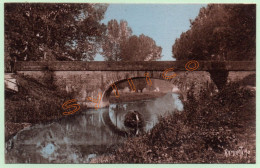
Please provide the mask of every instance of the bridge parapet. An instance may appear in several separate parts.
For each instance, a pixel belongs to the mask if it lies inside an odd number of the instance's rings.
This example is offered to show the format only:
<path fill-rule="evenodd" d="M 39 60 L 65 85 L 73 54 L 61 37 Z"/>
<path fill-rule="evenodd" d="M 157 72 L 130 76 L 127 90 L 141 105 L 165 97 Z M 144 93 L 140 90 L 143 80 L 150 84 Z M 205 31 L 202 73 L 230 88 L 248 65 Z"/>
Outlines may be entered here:
<path fill-rule="evenodd" d="M 48 69 L 55 71 L 163 71 L 168 68 L 173 68 L 177 71 L 186 71 L 185 67 L 186 61 L 148 61 L 126 62 L 118 62 L 96 61 L 92 62 L 74 61 L 60 61 L 56 62 L 17 62 L 15 66 L 16 71 L 40 71 Z M 256 62 L 248 61 L 229 61 L 225 62 L 215 61 L 199 61 L 199 67 L 196 71 L 222 70 L 235 71 L 256 71 Z"/>

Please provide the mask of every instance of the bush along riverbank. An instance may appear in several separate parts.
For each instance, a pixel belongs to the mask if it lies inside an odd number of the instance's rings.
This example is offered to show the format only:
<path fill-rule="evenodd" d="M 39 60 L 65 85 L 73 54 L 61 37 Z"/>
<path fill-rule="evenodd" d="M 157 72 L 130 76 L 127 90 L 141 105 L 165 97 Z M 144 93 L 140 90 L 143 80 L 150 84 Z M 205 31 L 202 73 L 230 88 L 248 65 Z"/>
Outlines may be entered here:
<path fill-rule="evenodd" d="M 192 92 L 189 93 L 188 100 L 185 104 L 185 110 L 182 112 L 176 112 L 169 116 L 160 119 L 159 123 L 148 133 L 135 137 L 130 138 L 121 145 L 116 150 L 111 151 L 111 155 L 98 157 L 92 160 L 91 163 L 255 163 L 256 150 L 256 146 L 255 142 L 256 138 L 256 107 L 255 92 L 237 83 L 231 83 L 224 88 L 218 93 L 212 96 L 207 96 L 207 90 L 202 91 L 199 99 L 195 99 Z"/>
<path fill-rule="evenodd" d="M 62 113 L 62 104 L 71 98 L 66 93 L 57 91 L 50 81 L 46 81 L 45 83 L 40 83 L 33 79 L 20 75 L 14 75 L 14 78 L 17 80 L 19 92 L 15 94 L 5 94 L 5 140 L 9 139 L 9 138 L 20 130 L 33 124 L 55 120 L 65 117 Z"/>

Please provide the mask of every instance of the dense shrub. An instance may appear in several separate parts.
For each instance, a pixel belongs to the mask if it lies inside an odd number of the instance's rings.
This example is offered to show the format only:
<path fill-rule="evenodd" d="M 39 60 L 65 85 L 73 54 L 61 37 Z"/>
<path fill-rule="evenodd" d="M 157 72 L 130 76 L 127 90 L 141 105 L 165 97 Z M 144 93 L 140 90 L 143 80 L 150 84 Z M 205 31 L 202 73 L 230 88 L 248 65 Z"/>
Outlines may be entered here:
<path fill-rule="evenodd" d="M 185 104 L 185 112 L 176 112 L 169 116 L 160 118 L 159 122 L 150 132 L 138 137 L 134 137 L 129 139 L 120 147 L 115 151 L 115 155 L 108 161 L 111 163 L 196 163 L 255 163 L 255 94 L 251 91 L 242 87 L 238 83 L 233 83 L 228 85 L 218 93 L 212 96 L 206 96 L 206 90 L 202 91 L 200 99 L 195 99 L 192 93 L 188 96 L 188 100 Z"/>
<path fill-rule="evenodd" d="M 68 94 L 60 92 L 50 89 L 46 86 L 43 85 L 35 80 L 29 78 L 21 75 L 17 75 L 16 78 L 19 85 L 19 92 L 13 95 L 6 97 L 5 102 L 5 118 L 7 122 L 21 123 L 24 122 L 34 123 L 43 122 L 55 119 L 58 119 L 62 117 L 62 105 L 65 101 L 69 99 Z"/>

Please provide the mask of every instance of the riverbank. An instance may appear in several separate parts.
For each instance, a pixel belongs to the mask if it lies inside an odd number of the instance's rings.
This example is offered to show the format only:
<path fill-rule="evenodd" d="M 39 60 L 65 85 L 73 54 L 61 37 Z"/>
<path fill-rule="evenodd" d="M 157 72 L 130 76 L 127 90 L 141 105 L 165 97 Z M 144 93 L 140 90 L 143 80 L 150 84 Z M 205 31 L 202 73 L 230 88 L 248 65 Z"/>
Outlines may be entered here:
<path fill-rule="evenodd" d="M 5 138 L 6 140 L 17 133 L 19 130 L 37 123 L 47 122 L 59 119 L 63 117 L 62 112 L 62 105 L 65 101 L 69 100 L 69 96 L 63 93 L 57 91 L 50 86 L 40 83 L 33 79 L 31 79 L 21 75 L 14 75 L 14 78 L 17 80 L 19 92 L 15 94 L 6 94 L 5 97 Z"/>
<path fill-rule="evenodd" d="M 11 94 L 5 95 L 5 140 L 7 140 L 18 132 L 26 127 L 29 127 L 35 124 L 49 122 L 58 120 L 64 117 L 69 117 L 62 114 L 63 111 L 62 106 L 63 103 L 71 99 L 70 96 L 63 92 L 60 92 L 54 89 L 55 88 L 47 83 L 40 83 L 33 79 L 20 75 L 13 75 L 19 85 L 19 92 L 15 94 Z M 110 100 L 111 103 L 125 102 L 142 100 L 146 99 L 150 99 L 163 96 L 166 93 L 157 92 L 141 93 L 137 93 L 121 93 L 119 99 L 112 94 L 111 93 Z M 80 110 L 76 112 L 77 114 L 85 110 L 81 108 Z"/>
<path fill-rule="evenodd" d="M 92 159 L 90 163 L 255 163 L 256 161 L 256 106 L 255 92 L 237 83 L 231 83 L 218 93 L 213 96 L 208 96 L 207 91 L 202 92 L 198 100 L 194 97 L 192 93 L 188 96 L 188 100 L 185 104 L 185 108 L 183 112 L 175 113 L 169 116 L 160 119 L 160 121 L 150 132 L 140 136 L 130 138 L 115 150 L 110 152 L 111 154 Z"/>

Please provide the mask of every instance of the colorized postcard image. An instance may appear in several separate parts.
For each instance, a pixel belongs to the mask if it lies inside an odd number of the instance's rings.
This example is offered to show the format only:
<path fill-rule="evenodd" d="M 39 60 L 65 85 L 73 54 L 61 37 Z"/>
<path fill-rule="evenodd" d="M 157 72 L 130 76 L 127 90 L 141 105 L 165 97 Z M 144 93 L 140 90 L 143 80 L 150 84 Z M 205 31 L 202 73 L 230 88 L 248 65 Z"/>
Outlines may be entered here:
<path fill-rule="evenodd" d="M 5 166 L 19 164 L 112 164 L 116 163 L 183 164 L 239 164 L 256 165 L 256 3 L 234 3 L 224 4 L 220 3 L 188 4 L 172 4 L 90 3 L 5 2 L 4 7 L 4 60 L 4 159 Z"/>

